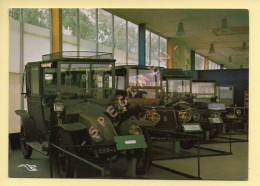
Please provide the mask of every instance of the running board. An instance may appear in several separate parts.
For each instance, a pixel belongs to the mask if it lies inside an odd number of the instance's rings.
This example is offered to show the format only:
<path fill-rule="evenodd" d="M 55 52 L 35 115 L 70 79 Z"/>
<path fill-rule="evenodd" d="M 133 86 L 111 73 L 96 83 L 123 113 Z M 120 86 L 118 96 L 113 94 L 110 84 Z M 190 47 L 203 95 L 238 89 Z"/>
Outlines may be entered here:
<path fill-rule="evenodd" d="M 39 152 L 45 155 L 48 155 L 48 151 L 44 150 L 43 149 L 44 146 L 38 142 L 26 142 L 27 146 L 28 145 Z"/>

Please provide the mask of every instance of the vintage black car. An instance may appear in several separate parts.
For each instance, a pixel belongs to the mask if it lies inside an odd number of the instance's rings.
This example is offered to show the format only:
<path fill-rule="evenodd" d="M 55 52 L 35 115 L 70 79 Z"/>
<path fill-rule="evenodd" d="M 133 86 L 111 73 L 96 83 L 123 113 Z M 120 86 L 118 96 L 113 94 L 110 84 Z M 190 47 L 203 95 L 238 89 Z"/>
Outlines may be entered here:
<path fill-rule="evenodd" d="M 180 69 L 163 69 L 163 82 L 165 93 L 164 99 L 167 107 L 171 107 L 179 111 L 183 111 L 187 112 L 186 116 L 190 122 L 199 123 L 203 131 L 204 136 L 205 140 L 206 138 L 212 139 L 216 137 L 220 131 L 222 126 L 221 125 L 223 122 L 220 115 L 223 108 L 221 107 L 212 107 L 211 99 L 215 96 L 215 81 L 200 81 L 192 80 L 193 75 L 187 72 L 184 72 Z"/>
<path fill-rule="evenodd" d="M 151 162 L 149 144 L 145 140 L 142 129 L 142 125 L 149 125 L 153 127 L 154 123 L 148 121 L 144 123 L 136 118 L 128 117 L 121 117 L 122 113 L 116 111 L 115 88 L 115 61 L 110 53 L 82 52 L 61 52 L 43 56 L 43 61 L 29 63 L 25 66 L 26 92 L 24 93 L 27 99 L 28 111 L 24 110 L 16 110 L 16 113 L 21 116 L 22 121 L 20 137 L 21 147 L 24 158 L 30 158 L 33 148 L 47 155 L 53 147 L 57 146 L 70 152 L 95 164 L 103 164 L 117 160 L 121 157 L 126 155 L 130 163 L 128 173 L 132 175 L 139 174 L 145 174 L 148 170 Z M 76 159 L 64 152 L 55 148 L 52 154 L 57 160 L 57 166 L 61 177 L 73 177 L 75 170 L 75 165 Z"/>
<path fill-rule="evenodd" d="M 217 84 L 216 89 L 217 102 L 225 103 L 225 106 L 228 107 L 233 106 L 234 104 L 234 86 L 232 85 Z"/>
<path fill-rule="evenodd" d="M 226 107 L 226 112 L 223 118 L 223 120 L 227 123 L 232 125 L 232 129 L 235 130 L 241 130 L 246 132 L 247 130 L 248 132 L 248 108 L 246 107 L 230 106 L 231 107 Z"/>
<path fill-rule="evenodd" d="M 201 131 L 200 125 L 198 122 L 197 113 L 194 108 L 190 108 L 188 112 L 186 106 L 182 107 L 182 104 L 175 103 L 170 106 L 166 104 L 165 95 L 166 93 L 162 85 L 163 81 L 162 73 L 164 69 L 159 67 L 149 66 L 116 66 L 116 91 L 117 95 L 123 96 L 127 101 L 128 112 L 125 112 L 124 117 L 134 116 L 144 121 L 151 121 L 155 123 L 155 124 L 149 132 L 152 139 L 152 141 L 160 138 L 167 139 L 176 138 L 176 133 L 173 132 L 185 133 L 183 132 L 192 133 L 200 133 Z M 194 142 L 195 141 L 187 140 L 188 141 L 181 140 L 180 143 L 183 148 L 191 148 Z M 146 129 L 151 129 L 151 126 L 146 126 Z M 185 137 L 180 135 L 180 139 Z M 188 86 L 191 86 L 190 82 Z"/>
<path fill-rule="evenodd" d="M 223 125 L 224 123 L 223 118 L 222 118 L 226 111 L 225 108 L 225 103 L 221 103 L 217 102 L 216 83 L 214 80 L 192 80 L 192 94 L 194 106 L 199 110 L 201 116 L 201 120 L 200 120 L 205 131 L 208 131 L 208 136 L 211 140 L 212 139 L 216 138 L 222 130 Z"/>

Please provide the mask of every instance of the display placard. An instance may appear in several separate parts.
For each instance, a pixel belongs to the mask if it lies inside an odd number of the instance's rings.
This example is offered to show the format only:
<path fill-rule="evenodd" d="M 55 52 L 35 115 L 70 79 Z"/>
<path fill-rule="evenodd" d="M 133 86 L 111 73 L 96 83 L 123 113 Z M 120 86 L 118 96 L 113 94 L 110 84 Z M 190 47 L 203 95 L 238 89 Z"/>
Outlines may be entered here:
<path fill-rule="evenodd" d="M 184 132 L 193 132 L 202 131 L 201 127 L 199 123 L 186 123 L 182 124 L 182 125 L 184 129 Z"/>
<path fill-rule="evenodd" d="M 117 150 L 135 149 L 138 148 L 147 148 L 147 143 L 146 145 L 145 139 L 143 135 L 128 135 L 126 136 L 114 136 L 114 139 L 116 143 L 116 146 Z"/>
<path fill-rule="evenodd" d="M 208 118 L 211 124 L 222 124 L 223 122 L 223 121 L 221 117 L 215 117 L 213 118 Z"/>
<path fill-rule="evenodd" d="M 225 110 L 225 103 L 208 103 L 208 109 L 213 110 Z"/>
<path fill-rule="evenodd" d="M 225 116 L 229 119 L 237 119 L 237 116 L 234 114 L 229 114 L 231 115 L 227 115 Z"/>
<path fill-rule="evenodd" d="M 127 140 L 126 139 L 125 144 L 136 144 L 136 140 Z"/>

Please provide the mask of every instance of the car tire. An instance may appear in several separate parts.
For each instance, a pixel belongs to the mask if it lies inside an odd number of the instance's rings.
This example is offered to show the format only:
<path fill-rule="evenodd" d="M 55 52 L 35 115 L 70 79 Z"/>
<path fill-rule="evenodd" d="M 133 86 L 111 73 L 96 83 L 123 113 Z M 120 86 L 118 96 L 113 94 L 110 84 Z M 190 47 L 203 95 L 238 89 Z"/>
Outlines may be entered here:
<path fill-rule="evenodd" d="M 20 138 L 20 142 L 22 154 L 23 154 L 24 158 L 28 159 L 30 158 L 32 154 L 32 150 L 33 150 L 31 146 L 27 145 L 25 141 L 25 129 L 23 125 L 21 125 Z"/>
<path fill-rule="evenodd" d="M 142 175 L 146 174 L 149 170 L 152 162 L 152 146 L 150 134 L 148 131 L 143 129 L 143 134 L 145 138 L 145 140 L 147 144 L 147 148 L 143 149 L 138 149 L 136 152 L 137 157 L 136 170 L 136 175 Z"/>
<path fill-rule="evenodd" d="M 57 167 L 59 175 L 63 178 L 70 178 L 74 177 L 75 170 L 75 166 L 76 160 L 71 156 L 59 150 L 56 150 L 55 155 L 57 162 Z M 62 129 L 60 129 L 57 134 L 56 139 L 55 141 L 56 145 L 62 148 L 64 146 L 71 146 L 73 145 L 73 141 L 71 136 L 70 133 Z M 75 153 L 75 151 L 73 150 L 65 150 Z"/>

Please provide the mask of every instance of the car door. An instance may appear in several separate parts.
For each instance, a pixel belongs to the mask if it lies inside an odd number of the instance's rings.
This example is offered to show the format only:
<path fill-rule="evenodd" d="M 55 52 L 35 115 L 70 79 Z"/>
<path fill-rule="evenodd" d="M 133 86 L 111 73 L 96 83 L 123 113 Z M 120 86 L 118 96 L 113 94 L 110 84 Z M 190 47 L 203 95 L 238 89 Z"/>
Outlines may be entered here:
<path fill-rule="evenodd" d="M 28 112 L 30 116 L 33 120 L 36 125 L 36 127 L 38 131 L 42 131 L 46 129 L 46 125 L 43 118 L 42 98 L 40 92 L 40 68 L 39 64 L 33 64 L 35 65 L 30 65 L 28 69 L 27 67 L 27 79 L 28 77 L 27 83 L 27 87 L 28 87 L 27 91 L 27 96 Z"/>

